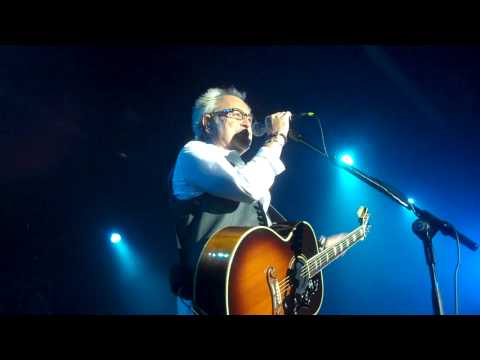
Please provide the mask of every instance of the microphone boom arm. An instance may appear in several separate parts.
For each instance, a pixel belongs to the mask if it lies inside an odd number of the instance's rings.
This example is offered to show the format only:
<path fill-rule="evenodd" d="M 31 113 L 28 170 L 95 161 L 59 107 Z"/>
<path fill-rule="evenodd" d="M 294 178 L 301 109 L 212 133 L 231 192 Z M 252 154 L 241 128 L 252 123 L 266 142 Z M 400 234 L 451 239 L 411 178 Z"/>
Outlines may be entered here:
<path fill-rule="evenodd" d="M 470 250 L 475 251 L 479 248 L 479 245 L 464 235 L 458 232 L 449 222 L 440 219 L 429 212 L 409 203 L 405 195 L 389 186 L 379 180 L 369 176 L 353 166 L 342 163 L 335 158 L 306 141 L 300 133 L 293 129 L 290 129 L 289 138 L 294 141 L 302 144 L 315 151 L 328 159 L 335 166 L 344 169 L 362 181 L 384 194 L 397 203 L 413 212 L 418 218 L 412 225 L 412 230 L 423 242 L 426 260 L 429 271 L 432 289 L 432 303 L 435 315 L 444 315 L 443 305 L 438 284 L 433 247 L 432 242 L 433 238 L 438 231 L 453 238 L 455 238 Z"/>
<path fill-rule="evenodd" d="M 317 147 L 307 142 L 301 134 L 294 129 L 290 129 L 288 136 L 291 140 L 302 144 L 315 151 L 328 159 L 336 167 L 344 169 L 365 183 L 386 195 L 392 200 L 411 211 L 418 217 L 427 220 L 437 226 L 443 234 L 455 238 L 457 233 L 458 234 L 460 242 L 473 251 L 476 251 L 479 247 L 479 245 L 464 235 L 459 232 L 448 222 L 440 219 L 429 212 L 421 209 L 415 205 L 409 203 L 405 195 L 396 190 L 394 190 L 392 186 L 388 185 L 383 182 L 368 175 L 351 165 L 344 164 L 334 157 L 328 155 Z"/>

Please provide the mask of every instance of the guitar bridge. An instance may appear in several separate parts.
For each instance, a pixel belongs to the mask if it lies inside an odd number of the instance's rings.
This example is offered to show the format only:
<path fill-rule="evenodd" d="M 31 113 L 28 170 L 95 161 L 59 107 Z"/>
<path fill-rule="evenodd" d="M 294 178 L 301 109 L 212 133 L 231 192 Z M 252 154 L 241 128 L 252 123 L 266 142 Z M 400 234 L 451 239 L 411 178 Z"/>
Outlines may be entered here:
<path fill-rule="evenodd" d="M 283 310 L 282 303 L 282 299 L 280 287 L 277 277 L 275 268 L 269 267 L 266 272 L 267 277 L 267 281 L 270 291 L 272 302 L 272 315 L 281 315 Z"/>

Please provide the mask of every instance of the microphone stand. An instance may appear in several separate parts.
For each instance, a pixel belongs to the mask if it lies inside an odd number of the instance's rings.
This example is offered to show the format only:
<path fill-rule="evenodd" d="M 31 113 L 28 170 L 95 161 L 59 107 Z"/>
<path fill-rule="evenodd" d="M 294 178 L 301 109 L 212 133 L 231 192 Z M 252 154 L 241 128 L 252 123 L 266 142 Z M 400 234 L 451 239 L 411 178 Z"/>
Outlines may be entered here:
<path fill-rule="evenodd" d="M 435 267 L 435 260 L 432 241 L 435 234 L 439 231 L 448 236 L 458 239 L 461 243 L 472 251 L 476 251 L 479 247 L 479 245 L 464 235 L 458 232 L 453 225 L 446 221 L 440 219 L 429 212 L 409 203 L 405 195 L 392 187 L 377 179 L 367 175 L 355 167 L 343 163 L 306 141 L 302 135 L 296 130 L 291 128 L 288 137 L 292 140 L 304 145 L 325 157 L 335 166 L 344 169 L 367 184 L 381 192 L 400 205 L 413 212 L 418 218 L 412 225 L 412 230 L 423 242 L 427 265 L 429 270 L 432 288 L 432 302 L 435 315 L 444 315 L 444 312 Z"/>

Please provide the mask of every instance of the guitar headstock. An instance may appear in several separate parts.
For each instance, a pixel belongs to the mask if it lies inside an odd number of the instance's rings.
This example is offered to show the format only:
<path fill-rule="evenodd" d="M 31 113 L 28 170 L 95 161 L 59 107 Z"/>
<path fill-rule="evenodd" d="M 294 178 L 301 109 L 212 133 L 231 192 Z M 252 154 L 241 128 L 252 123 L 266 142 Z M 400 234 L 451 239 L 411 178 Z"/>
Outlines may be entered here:
<path fill-rule="evenodd" d="M 358 208 L 357 212 L 357 216 L 360 224 L 363 229 L 363 234 L 362 238 L 363 240 L 366 236 L 370 228 L 369 222 L 370 214 L 367 208 L 363 206 L 362 206 Z"/>

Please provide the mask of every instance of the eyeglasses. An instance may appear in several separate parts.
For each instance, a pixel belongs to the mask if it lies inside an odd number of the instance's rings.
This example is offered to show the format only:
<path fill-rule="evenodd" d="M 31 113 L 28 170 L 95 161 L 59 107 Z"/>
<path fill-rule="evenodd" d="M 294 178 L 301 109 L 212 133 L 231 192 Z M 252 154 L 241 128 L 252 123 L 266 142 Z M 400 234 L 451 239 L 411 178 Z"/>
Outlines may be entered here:
<path fill-rule="evenodd" d="M 230 118 L 232 118 L 236 120 L 241 121 L 245 118 L 251 123 L 253 120 L 253 114 L 247 114 L 241 110 L 236 108 L 226 108 L 228 109 L 219 110 L 221 111 L 212 112 L 212 114 L 223 116 Z"/>

